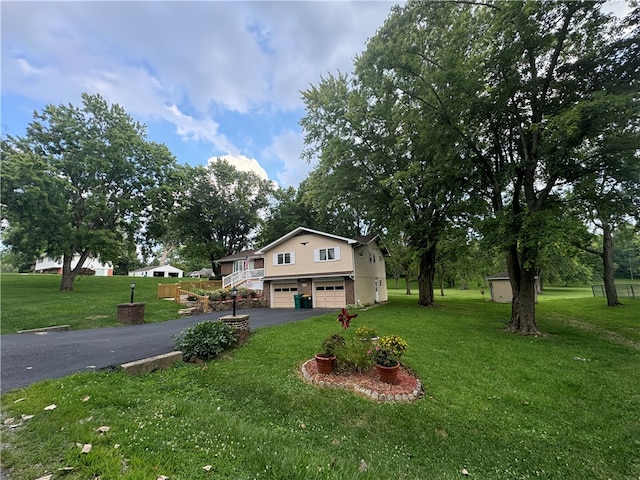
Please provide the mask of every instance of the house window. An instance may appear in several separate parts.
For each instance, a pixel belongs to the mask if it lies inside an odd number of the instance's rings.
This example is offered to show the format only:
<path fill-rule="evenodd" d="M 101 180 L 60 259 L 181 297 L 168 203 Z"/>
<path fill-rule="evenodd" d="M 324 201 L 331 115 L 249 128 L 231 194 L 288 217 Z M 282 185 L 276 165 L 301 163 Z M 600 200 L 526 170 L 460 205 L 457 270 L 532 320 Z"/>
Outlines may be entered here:
<path fill-rule="evenodd" d="M 274 254 L 273 259 L 273 264 L 276 265 L 281 265 L 294 264 L 295 262 L 295 256 L 293 252 L 285 252 L 287 253 L 282 253 Z"/>
<path fill-rule="evenodd" d="M 316 262 L 320 262 L 340 260 L 340 247 L 329 247 L 331 248 L 314 249 L 314 259 Z"/>

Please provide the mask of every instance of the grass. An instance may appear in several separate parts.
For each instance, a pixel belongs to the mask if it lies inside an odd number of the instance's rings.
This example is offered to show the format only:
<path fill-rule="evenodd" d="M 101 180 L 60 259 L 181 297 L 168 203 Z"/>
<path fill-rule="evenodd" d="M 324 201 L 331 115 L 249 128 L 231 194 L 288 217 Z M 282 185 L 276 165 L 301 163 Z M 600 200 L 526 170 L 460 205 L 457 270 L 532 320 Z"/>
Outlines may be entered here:
<path fill-rule="evenodd" d="M 22 330 L 58 325 L 70 325 L 70 329 L 83 329 L 117 325 L 117 304 L 130 302 L 130 284 L 132 280 L 136 284 L 134 302 L 145 302 L 145 322 L 149 323 L 178 318 L 178 310 L 183 307 L 174 302 L 157 299 L 157 283 L 177 283 L 177 278 L 148 278 L 121 276 L 104 277 L 84 276 L 76 279 L 73 292 L 59 292 L 60 276 L 56 275 L 28 274 L 1 274 L 0 278 L 1 296 L 0 302 L 1 320 L 0 333 L 7 334 Z"/>
<path fill-rule="evenodd" d="M 305 384 L 297 373 L 301 363 L 316 354 L 321 340 L 340 328 L 333 315 L 255 331 L 250 342 L 221 359 L 198 365 L 180 363 L 169 369 L 134 378 L 120 372 L 83 373 L 5 394 L 2 398 L 2 418 L 36 415 L 14 430 L 3 425 L 3 467 L 12 480 L 31 479 L 53 472 L 53 479 L 155 479 L 159 474 L 177 479 L 459 479 L 466 468 L 471 479 L 636 479 L 640 478 L 640 302 L 628 300 L 623 308 L 603 308 L 603 299 L 557 289 L 539 298 L 538 323 L 547 336 L 521 337 L 504 333 L 504 323 L 509 317 L 509 305 L 483 302 L 478 291 L 448 291 L 435 308 L 417 308 L 415 299 L 393 290 L 388 304 L 361 312 L 351 326 L 371 325 L 380 335 L 399 334 L 410 344 L 404 360 L 422 380 L 426 396 L 411 404 L 379 404 L 345 391 L 322 389 Z M 79 445 L 93 444 L 91 453 L 81 454 Z M 105 435 L 95 431 L 100 426 L 111 427 Z M 44 411 L 52 403 L 57 409 Z"/>

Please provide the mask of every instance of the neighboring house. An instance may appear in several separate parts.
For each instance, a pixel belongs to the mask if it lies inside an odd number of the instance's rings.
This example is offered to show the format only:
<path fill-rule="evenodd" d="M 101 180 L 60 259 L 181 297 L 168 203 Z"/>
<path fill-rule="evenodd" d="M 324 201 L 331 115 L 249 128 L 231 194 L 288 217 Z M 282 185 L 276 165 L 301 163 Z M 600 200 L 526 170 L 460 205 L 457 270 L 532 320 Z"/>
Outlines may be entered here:
<path fill-rule="evenodd" d="M 62 267 L 63 269 L 62 259 L 56 259 L 49 256 L 43 255 L 36 260 L 36 263 L 33 269 L 36 273 L 47 273 L 62 274 Z M 85 260 L 82 268 L 89 272 L 93 272 L 97 276 L 113 276 L 113 266 L 111 262 L 103 263 L 94 257 L 90 257 Z M 80 254 L 76 254 L 72 257 L 71 268 L 74 269 L 77 265 L 80 259 Z"/>
<path fill-rule="evenodd" d="M 128 276 L 137 277 L 172 277 L 183 278 L 183 270 L 179 269 L 168 264 L 165 265 L 149 267 L 133 270 L 128 272 Z"/>
<path fill-rule="evenodd" d="M 215 260 L 220 267 L 220 273 L 223 278 L 223 288 L 232 287 L 241 285 L 246 288 L 254 290 L 263 290 L 262 278 L 264 275 L 264 258 L 256 253 L 254 250 L 246 250 Z"/>
<path fill-rule="evenodd" d="M 264 259 L 264 296 L 269 299 L 271 308 L 294 308 L 294 294 L 312 295 L 312 307 L 340 308 L 350 304 L 360 304 L 364 305 L 387 301 L 385 258 L 388 254 L 387 250 L 379 244 L 379 235 L 373 235 L 351 239 L 302 227 L 299 227 L 254 253 Z"/>
<path fill-rule="evenodd" d="M 189 277 L 194 278 L 208 278 L 213 276 L 213 270 L 210 268 L 203 268 L 198 271 L 194 271 L 189 274 Z"/>
<path fill-rule="evenodd" d="M 511 303 L 513 298 L 509 275 L 507 271 L 505 271 L 494 275 L 487 277 L 489 284 L 491 300 L 498 303 Z M 537 298 L 538 288 L 536 288 L 536 293 L 535 301 L 537 304 Z M 536 276 L 536 285 L 538 280 Z"/>

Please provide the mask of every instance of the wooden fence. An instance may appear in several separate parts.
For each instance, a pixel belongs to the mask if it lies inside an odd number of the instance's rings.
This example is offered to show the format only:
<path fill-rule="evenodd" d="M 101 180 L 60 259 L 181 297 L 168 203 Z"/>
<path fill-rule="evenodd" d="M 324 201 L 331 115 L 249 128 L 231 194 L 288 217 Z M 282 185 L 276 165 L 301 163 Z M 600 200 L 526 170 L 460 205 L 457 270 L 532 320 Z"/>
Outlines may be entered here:
<path fill-rule="evenodd" d="M 182 304 L 189 306 L 198 306 L 202 308 L 205 313 L 210 311 L 209 302 L 209 298 L 207 294 L 207 296 L 197 295 L 187 290 L 178 289 L 178 297 L 176 301 Z M 195 298 L 195 300 L 189 300 L 191 299 Z"/>
<path fill-rule="evenodd" d="M 171 284 L 158 284 L 158 290 L 157 297 L 158 299 L 165 298 L 172 298 L 178 301 L 180 296 L 179 291 L 180 289 L 189 291 L 196 289 L 210 291 L 217 290 L 222 288 L 222 280 L 217 280 L 199 281 L 188 281 Z"/>

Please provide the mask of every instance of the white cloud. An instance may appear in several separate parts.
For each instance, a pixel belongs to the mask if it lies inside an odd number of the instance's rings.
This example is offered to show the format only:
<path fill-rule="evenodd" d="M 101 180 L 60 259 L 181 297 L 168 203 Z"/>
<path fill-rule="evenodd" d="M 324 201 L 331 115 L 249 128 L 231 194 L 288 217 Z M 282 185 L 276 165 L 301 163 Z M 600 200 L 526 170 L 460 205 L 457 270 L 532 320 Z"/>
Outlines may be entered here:
<path fill-rule="evenodd" d="M 364 50 L 366 39 L 374 34 L 388 14 L 391 4 L 383 1 L 261 2 L 76 2 L 53 1 L 49 2 L 2 2 L 2 93 L 19 96 L 23 110 L 41 109 L 44 104 L 78 104 L 81 92 L 100 93 L 109 103 L 118 103 L 140 122 L 171 122 L 181 142 L 211 145 L 208 153 L 239 155 L 247 145 L 256 151 L 267 150 L 273 161 L 268 164 L 284 168 L 279 173 L 271 172 L 284 185 L 296 185 L 311 167 L 299 158 L 302 147 L 300 135 L 290 131 L 273 138 L 265 138 L 268 127 L 259 131 L 244 130 L 242 125 L 220 125 L 228 112 L 266 118 L 303 110 L 300 93 L 329 72 L 351 70 L 353 57 Z"/>
<path fill-rule="evenodd" d="M 262 167 L 256 159 L 251 158 L 251 159 L 243 155 L 224 155 L 220 156 L 212 157 L 207 160 L 209 165 L 218 161 L 219 160 L 225 160 L 233 166 L 239 171 L 246 172 L 253 172 L 263 179 L 268 180 L 269 178 L 267 172 Z"/>

